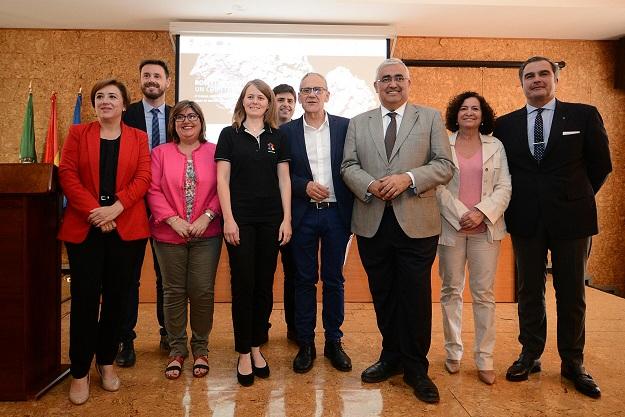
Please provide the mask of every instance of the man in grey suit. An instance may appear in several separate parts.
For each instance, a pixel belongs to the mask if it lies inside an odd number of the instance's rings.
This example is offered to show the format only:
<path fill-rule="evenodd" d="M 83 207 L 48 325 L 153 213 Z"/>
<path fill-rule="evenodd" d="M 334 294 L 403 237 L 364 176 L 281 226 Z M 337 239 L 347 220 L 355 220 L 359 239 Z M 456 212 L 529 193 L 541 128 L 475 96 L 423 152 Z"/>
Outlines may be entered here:
<path fill-rule="evenodd" d="M 381 107 L 356 116 L 350 122 L 345 143 L 343 163 L 341 169 L 344 181 L 355 195 L 351 229 L 356 234 L 361 260 L 366 271 L 376 313 L 378 327 L 382 335 L 382 351 L 378 361 L 362 372 L 362 382 L 380 382 L 404 371 L 404 381 L 412 387 L 417 398 L 428 403 L 436 403 L 440 400 L 437 388 L 429 378 L 427 354 L 430 346 L 432 309 L 430 276 L 441 226 L 439 211 L 435 196 L 435 188 L 451 180 L 453 163 L 448 137 L 439 113 L 434 109 L 408 104 L 410 81 L 408 69 L 400 59 L 387 59 L 378 66 L 375 87 L 381 103 Z"/>

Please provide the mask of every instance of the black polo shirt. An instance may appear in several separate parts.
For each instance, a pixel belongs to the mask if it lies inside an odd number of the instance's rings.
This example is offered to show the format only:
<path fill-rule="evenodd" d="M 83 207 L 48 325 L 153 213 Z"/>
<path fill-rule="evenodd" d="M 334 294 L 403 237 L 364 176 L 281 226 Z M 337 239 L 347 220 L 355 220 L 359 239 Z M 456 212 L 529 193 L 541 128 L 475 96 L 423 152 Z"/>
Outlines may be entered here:
<path fill-rule="evenodd" d="M 230 193 L 231 205 L 234 217 L 237 222 L 245 221 L 256 222 L 261 221 L 282 222 L 283 214 L 277 171 L 277 163 L 290 161 L 290 155 L 285 134 L 278 129 L 265 125 L 264 130 L 260 136 L 260 143 L 243 127 L 236 129 L 231 126 L 225 128 L 221 131 L 218 141 L 215 154 L 215 161 L 229 161 L 231 165 L 230 180 Z"/>

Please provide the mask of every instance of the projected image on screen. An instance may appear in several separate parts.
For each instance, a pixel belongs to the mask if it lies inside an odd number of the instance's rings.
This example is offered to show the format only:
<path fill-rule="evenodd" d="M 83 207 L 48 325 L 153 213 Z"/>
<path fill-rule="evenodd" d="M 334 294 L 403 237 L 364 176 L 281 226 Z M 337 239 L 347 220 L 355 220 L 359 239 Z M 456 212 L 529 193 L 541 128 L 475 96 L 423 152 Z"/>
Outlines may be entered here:
<path fill-rule="evenodd" d="M 207 140 L 215 142 L 222 128 L 231 123 L 233 110 L 241 90 L 247 81 L 258 77 L 273 87 L 279 84 L 286 83 L 298 90 L 301 77 L 308 72 L 318 72 L 327 78 L 330 97 L 325 109 L 332 114 L 350 117 L 378 106 L 377 96 L 373 86 L 376 68 L 387 55 L 386 39 L 289 37 L 215 36 L 195 36 L 181 35 L 179 41 L 178 98 L 197 101 L 203 109 L 207 124 Z M 303 112 L 298 104 L 295 118 Z"/>

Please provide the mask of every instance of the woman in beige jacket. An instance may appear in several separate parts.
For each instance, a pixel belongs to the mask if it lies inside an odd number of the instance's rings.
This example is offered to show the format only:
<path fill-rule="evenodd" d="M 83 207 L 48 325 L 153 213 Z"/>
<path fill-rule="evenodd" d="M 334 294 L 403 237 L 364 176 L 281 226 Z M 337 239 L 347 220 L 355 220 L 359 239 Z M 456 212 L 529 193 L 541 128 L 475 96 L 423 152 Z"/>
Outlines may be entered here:
<path fill-rule="evenodd" d="M 451 100 L 447 108 L 446 127 L 453 132 L 450 138 L 454 167 L 454 177 L 446 186 L 438 186 L 437 197 L 441 212 L 442 230 L 439 240 L 439 270 L 442 281 L 441 300 L 446 354 L 445 368 L 452 374 L 459 372 L 463 349 L 461 337 L 463 300 L 462 296 L 465 283 L 465 268 L 468 264 L 475 328 L 474 356 L 480 380 L 489 385 L 495 382 L 493 355 L 495 340 L 495 309 L 494 282 L 501 239 L 506 235 L 503 214 L 509 202 L 511 193 L 511 181 L 504 148 L 499 140 L 490 135 L 494 124 L 494 112 L 482 96 L 474 92 L 464 92 Z"/>

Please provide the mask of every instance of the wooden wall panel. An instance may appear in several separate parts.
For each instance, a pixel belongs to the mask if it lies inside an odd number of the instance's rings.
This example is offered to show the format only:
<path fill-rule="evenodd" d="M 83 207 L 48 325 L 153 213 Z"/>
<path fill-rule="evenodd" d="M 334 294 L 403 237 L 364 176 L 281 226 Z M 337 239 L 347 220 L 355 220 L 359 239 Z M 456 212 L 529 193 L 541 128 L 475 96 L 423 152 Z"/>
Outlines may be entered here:
<path fill-rule="evenodd" d="M 35 110 L 35 127 L 38 155 L 42 153 L 47 126 L 50 92 L 55 89 L 58 93 L 58 109 L 59 137 L 62 144 L 68 129 L 78 88 L 82 86 L 85 99 L 82 112 L 83 120 L 93 120 L 93 113 L 87 96 L 94 82 L 104 77 L 115 76 L 126 83 L 134 100 L 141 98 L 137 65 L 142 59 L 154 57 L 164 59 L 173 67 L 175 56 L 168 32 L 0 29 L 0 103 L 4 112 L 0 122 L 0 162 L 16 162 L 28 85 L 32 79 Z M 596 105 L 602 113 L 610 137 L 614 171 L 597 197 L 601 234 L 594 239 L 593 253 L 588 269 L 596 284 L 617 289 L 618 294 L 625 295 L 625 259 L 621 237 L 625 230 L 625 174 L 623 167 L 625 134 L 623 128 L 625 124 L 625 91 L 613 89 L 616 41 L 593 41 L 400 37 L 394 45 L 393 55 L 405 59 L 496 60 L 523 60 L 532 55 L 543 55 L 567 62 L 567 66 L 562 72 L 558 88 L 558 98 L 567 101 L 579 101 Z M 416 68 L 411 70 L 412 83 L 411 100 L 443 110 L 451 96 L 467 89 L 474 89 L 485 96 L 499 115 L 524 105 L 524 100 L 515 69 Z M 224 252 L 219 274 L 221 283 L 228 269 Z M 349 293 L 365 294 L 369 292 L 352 286 L 353 278 L 347 284 Z M 228 285 L 218 284 L 218 297 L 224 296 Z M 168 94 L 168 102 L 173 104 L 174 92 L 172 87 Z M 146 279 L 141 291 L 150 287 Z M 351 263 L 345 273 L 352 274 Z M 276 273 L 276 282 L 280 281 L 281 273 Z M 356 263 L 354 271 L 361 267 Z"/>

